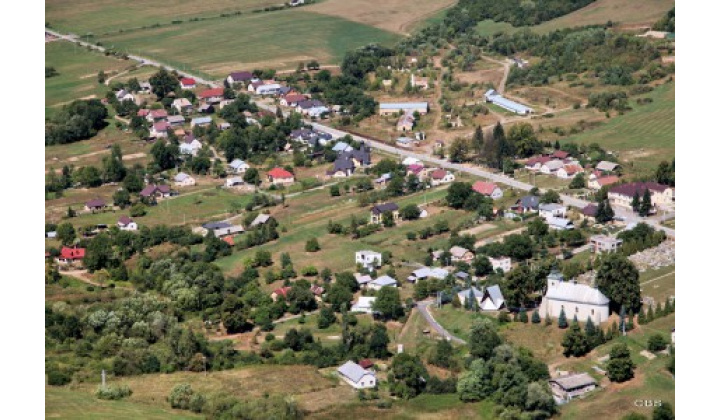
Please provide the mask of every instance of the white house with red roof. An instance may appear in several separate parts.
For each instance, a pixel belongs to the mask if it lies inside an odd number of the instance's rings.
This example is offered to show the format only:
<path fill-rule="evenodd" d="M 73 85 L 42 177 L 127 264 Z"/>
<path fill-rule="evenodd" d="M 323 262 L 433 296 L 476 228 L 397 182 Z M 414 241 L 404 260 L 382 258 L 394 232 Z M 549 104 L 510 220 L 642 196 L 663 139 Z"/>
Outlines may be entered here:
<path fill-rule="evenodd" d="M 182 89 L 194 89 L 196 86 L 196 82 L 194 78 L 181 78 L 180 81 L 180 85 Z"/>
<path fill-rule="evenodd" d="M 503 197 L 503 191 L 496 184 L 489 182 L 480 181 L 476 181 L 472 187 L 473 191 L 485 196 L 491 197 L 494 200 L 496 200 Z"/>
<path fill-rule="evenodd" d="M 218 88 L 206 89 L 198 94 L 198 98 L 199 98 L 208 102 L 216 102 L 214 103 L 220 102 L 223 98 L 224 88 L 220 87 Z"/>
<path fill-rule="evenodd" d="M 286 95 L 280 99 L 280 105 L 290 107 L 296 107 L 300 101 L 301 102 L 307 100 L 307 98 L 305 95 L 296 93 L 291 93 Z"/>
<path fill-rule="evenodd" d="M 582 167 L 576 163 L 568 163 L 570 164 L 565 164 L 562 168 L 558 169 L 556 173 L 557 177 L 563 179 L 571 179 L 580 173 L 584 172 Z"/>
<path fill-rule="evenodd" d="M 455 176 L 450 172 L 443 169 L 437 169 L 432 172 L 431 177 L 431 185 L 435 186 L 452 182 L 455 180 Z"/>
<path fill-rule="evenodd" d="M 61 247 L 60 255 L 56 258 L 56 262 L 60 264 L 72 264 L 78 261 L 82 261 L 85 255 L 85 248 L 80 248 L 72 247 L 74 248 L 66 247 Z"/>
<path fill-rule="evenodd" d="M 150 137 L 155 138 L 163 138 L 168 136 L 168 131 L 170 127 L 169 123 L 165 121 L 160 121 L 153 124 L 150 131 Z"/>
<path fill-rule="evenodd" d="M 275 185 L 289 185 L 295 183 L 295 178 L 293 174 L 286 170 L 282 168 L 276 167 L 271 170 L 267 173 L 268 181 Z"/>
<path fill-rule="evenodd" d="M 526 161 L 525 165 L 525 169 L 535 171 L 539 171 L 544 164 L 553 159 L 548 156 L 537 156 L 531 158 Z"/>
<path fill-rule="evenodd" d="M 595 190 L 599 190 L 603 187 L 612 185 L 620 182 L 620 178 L 615 175 L 604 175 L 592 174 L 588 182 L 588 188 Z"/>
<path fill-rule="evenodd" d="M 153 109 L 148 112 L 146 116 L 147 120 L 152 123 L 157 122 L 164 121 L 167 119 L 168 115 L 167 111 L 163 109 Z"/>
<path fill-rule="evenodd" d="M 286 286 L 277 289 L 270 295 L 272 300 L 275 302 L 280 297 L 287 298 L 287 295 L 291 288 L 290 286 Z"/>

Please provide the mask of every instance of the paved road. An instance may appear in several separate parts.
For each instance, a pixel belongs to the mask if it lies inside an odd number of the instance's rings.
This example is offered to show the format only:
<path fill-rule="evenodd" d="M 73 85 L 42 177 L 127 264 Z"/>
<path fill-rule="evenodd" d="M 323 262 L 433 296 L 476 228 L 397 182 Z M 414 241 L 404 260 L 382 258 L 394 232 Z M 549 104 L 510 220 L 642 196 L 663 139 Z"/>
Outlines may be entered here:
<path fill-rule="evenodd" d="M 530 191 L 534 186 L 514 179 L 501 174 L 497 174 L 468 165 L 454 163 L 429 155 L 417 153 L 410 150 L 403 149 L 327 126 L 322 124 L 305 120 L 306 122 L 315 128 L 329 133 L 338 137 L 349 135 L 357 141 L 363 141 L 377 149 L 400 156 L 408 156 L 423 160 L 439 167 L 467 173 L 524 191 Z M 645 222 L 657 229 L 664 230 L 670 237 L 675 237 L 675 230 L 661 225 L 662 221 L 674 218 L 674 212 L 670 212 L 664 215 L 646 219 L 626 210 L 614 208 L 616 215 L 624 217 L 626 222 Z M 220 88 L 220 84 L 150 59 L 134 55 L 128 57 L 143 64 L 159 67 L 164 67 L 172 71 L 177 71 L 180 75 L 194 78 L 198 83 Z M 45 31 L 62 39 L 95 49 L 104 53 L 105 48 L 85 42 L 75 36 L 65 35 L 46 28 Z M 578 208 L 582 208 L 589 204 L 589 201 L 567 195 L 561 194 L 562 201 L 566 205 Z M 259 102 L 255 102 L 260 108 L 275 112 L 277 107 Z"/>
<path fill-rule="evenodd" d="M 466 344 L 466 341 L 462 339 L 451 334 L 446 330 L 437 322 L 429 311 L 428 306 L 434 305 L 435 301 L 422 301 L 417 303 L 418 310 L 422 315 L 431 327 L 437 332 L 443 336 L 461 344 Z"/>

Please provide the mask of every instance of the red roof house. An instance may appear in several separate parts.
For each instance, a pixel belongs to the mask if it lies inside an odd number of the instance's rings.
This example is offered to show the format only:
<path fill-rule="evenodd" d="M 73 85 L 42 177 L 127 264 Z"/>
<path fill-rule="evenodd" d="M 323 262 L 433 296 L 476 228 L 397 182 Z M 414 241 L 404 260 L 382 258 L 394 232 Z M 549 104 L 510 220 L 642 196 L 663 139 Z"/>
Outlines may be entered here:
<path fill-rule="evenodd" d="M 271 298 L 275 301 L 277 300 L 279 296 L 286 298 L 288 293 L 291 289 L 291 287 L 289 286 L 284 286 L 286 287 L 279 288 L 274 291 L 271 295 Z"/>
<path fill-rule="evenodd" d="M 440 180 L 444 179 L 447 174 L 447 171 L 440 169 L 433 171 L 431 175 L 432 179 L 439 180 Z"/>
<path fill-rule="evenodd" d="M 188 89 L 193 88 L 197 85 L 195 79 L 191 78 L 181 78 L 180 81 L 181 88 Z"/>
<path fill-rule="evenodd" d="M 224 88 L 220 87 L 221 88 L 216 88 L 208 89 L 203 91 L 198 94 L 198 97 L 202 99 L 219 98 L 223 97 Z"/>
<path fill-rule="evenodd" d="M 369 359 L 362 359 L 364 360 L 360 360 L 358 364 L 364 369 L 367 369 L 373 366 L 374 366 L 374 362 Z"/>
<path fill-rule="evenodd" d="M 564 151 L 558 150 L 556 150 L 551 156 L 551 157 L 559 159 L 566 159 L 569 155 L 569 153 Z"/>
<path fill-rule="evenodd" d="M 491 197 L 494 199 L 502 197 L 502 190 L 495 184 L 490 182 L 476 181 L 471 188 L 478 193 L 485 196 Z"/>
<path fill-rule="evenodd" d="M 275 184 L 292 183 L 294 182 L 294 175 L 288 171 L 282 168 L 277 167 L 268 172 L 268 179 L 271 183 Z"/>
<path fill-rule="evenodd" d="M 82 260 L 85 255 L 85 248 L 78 248 L 62 247 L 58 260 L 62 262 L 72 262 L 78 260 Z"/>
<path fill-rule="evenodd" d="M 227 243 L 231 247 L 235 245 L 235 244 L 234 240 L 232 236 L 226 236 L 222 238 L 223 241 Z"/>

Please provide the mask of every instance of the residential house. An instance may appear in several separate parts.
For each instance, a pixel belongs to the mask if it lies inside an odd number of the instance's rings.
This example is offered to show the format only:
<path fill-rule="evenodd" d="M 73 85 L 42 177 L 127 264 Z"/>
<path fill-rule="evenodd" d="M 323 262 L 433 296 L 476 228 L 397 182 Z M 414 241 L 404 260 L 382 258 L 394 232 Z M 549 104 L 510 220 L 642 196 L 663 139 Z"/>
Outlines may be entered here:
<path fill-rule="evenodd" d="M 246 83 L 250 81 L 254 78 L 253 73 L 245 71 L 241 71 L 239 72 L 233 72 L 228 75 L 226 79 L 227 83 L 231 86 L 237 83 Z"/>
<path fill-rule="evenodd" d="M 380 267 L 382 264 L 382 255 L 381 253 L 369 250 L 362 250 L 355 253 L 355 260 L 356 264 L 361 264 L 365 268 L 373 271 L 376 267 Z"/>
<path fill-rule="evenodd" d="M 399 218 L 399 206 L 392 202 L 388 203 L 381 204 L 375 205 L 371 208 L 370 223 L 374 223 L 377 224 L 382 223 L 383 214 L 386 212 L 390 212 L 392 214 L 393 220 L 397 221 Z"/>
<path fill-rule="evenodd" d="M 143 93 L 151 93 L 152 91 L 152 85 L 148 82 L 141 82 L 139 83 L 140 87 L 140 92 Z"/>
<path fill-rule="evenodd" d="M 367 288 L 374 290 L 379 290 L 384 287 L 397 287 L 397 281 L 391 277 L 386 275 L 383 275 L 372 281 L 368 283 Z"/>
<path fill-rule="evenodd" d="M 196 156 L 202 148 L 202 143 L 193 136 L 191 135 L 187 135 L 179 147 L 180 153 L 183 155 L 187 155 Z"/>
<path fill-rule="evenodd" d="M 245 161 L 236 158 L 231 162 L 228 164 L 228 168 L 230 172 L 237 174 L 244 174 L 250 167 Z"/>
<path fill-rule="evenodd" d="M 526 161 L 525 165 L 525 169 L 533 171 L 539 171 L 544 164 L 554 159 L 548 156 L 537 156 L 531 158 Z"/>
<path fill-rule="evenodd" d="M 150 138 L 164 138 L 168 136 L 168 131 L 170 127 L 169 123 L 165 121 L 161 121 L 153 124 L 150 131 Z"/>
<path fill-rule="evenodd" d="M 485 196 L 490 197 L 494 200 L 499 199 L 503 197 L 503 191 L 495 184 L 490 182 L 476 181 L 471 188 L 478 193 Z"/>
<path fill-rule="evenodd" d="M 539 210 L 539 196 L 529 195 L 523 197 L 517 201 L 515 205 L 511 207 L 512 210 L 521 214 L 529 212 L 534 212 Z"/>
<path fill-rule="evenodd" d="M 557 159 L 548 161 L 541 165 L 540 170 L 541 173 L 551 175 L 556 175 L 558 170 L 564 167 L 565 163 L 562 160 Z"/>
<path fill-rule="evenodd" d="M 548 380 L 554 397 L 561 402 L 568 402 L 574 398 L 579 397 L 597 388 L 597 383 L 588 373 L 580 373 L 555 378 Z"/>
<path fill-rule="evenodd" d="M 632 209 L 632 201 L 636 193 L 641 201 L 646 191 L 650 191 L 651 203 L 654 208 L 673 205 L 674 199 L 674 188 L 654 182 L 633 182 L 611 187 L 608 191 L 608 197 L 611 204 L 630 209 Z"/>
<path fill-rule="evenodd" d="M 126 101 L 130 101 L 135 102 L 135 96 L 130 92 L 124 89 L 120 89 L 119 91 L 115 92 L 116 99 L 121 102 Z"/>
<path fill-rule="evenodd" d="M 386 184 L 392 177 L 392 173 L 387 172 L 383 174 L 379 177 L 374 180 L 374 183 L 379 185 L 382 186 Z"/>
<path fill-rule="evenodd" d="M 213 104 L 208 103 L 204 103 L 206 104 L 202 104 L 198 109 L 198 113 L 199 112 L 203 114 L 211 114 L 215 112 L 215 108 Z"/>
<path fill-rule="evenodd" d="M 560 217 L 549 217 L 545 219 L 550 230 L 571 230 L 575 228 L 572 221 L 568 219 Z"/>
<path fill-rule="evenodd" d="M 431 185 L 435 186 L 452 182 L 455 180 L 455 175 L 450 172 L 443 169 L 438 169 L 433 171 L 431 175 Z"/>
<path fill-rule="evenodd" d="M 428 113 L 429 107 L 428 102 L 403 102 L 401 103 L 380 103 L 379 108 L 379 115 L 383 116 L 388 115 L 393 115 L 407 113 L 413 113 L 417 112 L 421 115 L 424 115 Z"/>
<path fill-rule="evenodd" d="M 270 296 L 274 303 L 275 302 L 281 297 L 286 299 L 288 293 L 291 289 L 290 285 L 276 289 L 273 292 Z"/>
<path fill-rule="evenodd" d="M 361 288 L 366 288 L 369 283 L 373 280 L 371 276 L 370 275 L 358 273 L 354 273 L 354 276 L 356 281 Z"/>
<path fill-rule="evenodd" d="M 444 280 L 448 276 L 449 272 L 445 269 L 434 267 L 423 267 L 413 271 L 407 279 L 410 282 L 414 282 L 418 280 L 422 280 L 430 278 L 434 278 L 440 280 Z"/>
<path fill-rule="evenodd" d="M 155 110 L 151 110 L 146 114 L 146 118 L 149 122 L 154 123 L 155 123 L 167 120 L 168 115 L 167 111 L 163 109 L 153 109 Z"/>
<path fill-rule="evenodd" d="M 92 211 L 92 212 L 105 210 L 107 206 L 107 204 L 101 199 L 93 199 L 91 200 L 86 202 L 85 205 L 85 211 Z"/>
<path fill-rule="evenodd" d="M 170 127 L 182 127 L 185 123 L 185 118 L 181 115 L 171 115 L 167 117 L 167 122 Z"/>
<path fill-rule="evenodd" d="M 219 103 L 224 97 L 224 88 L 219 87 L 218 88 L 214 88 L 203 90 L 196 96 L 207 103 Z"/>
<path fill-rule="evenodd" d="M 555 150 L 550 156 L 550 157 L 563 160 L 568 159 L 570 155 L 568 152 L 561 150 Z"/>
<path fill-rule="evenodd" d="M 294 175 L 288 171 L 282 168 L 277 167 L 270 170 L 267 174 L 269 182 L 275 185 L 290 185 L 294 183 L 295 179 Z"/>
<path fill-rule="evenodd" d="M 134 231 L 138 229 L 138 227 L 137 223 L 133 221 L 130 217 L 126 216 L 122 216 L 117 220 L 117 225 L 120 230 Z"/>
<path fill-rule="evenodd" d="M 421 167 L 421 169 L 424 165 L 422 161 L 416 158 L 412 157 L 405 157 L 401 163 L 401 164 L 405 166 L 417 165 Z"/>
<path fill-rule="evenodd" d="M 547 219 L 551 217 L 557 217 L 564 218 L 566 215 L 567 209 L 564 205 L 556 203 L 545 203 L 539 205 L 539 216 Z"/>
<path fill-rule="evenodd" d="M 471 263 L 475 256 L 473 252 L 463 247 L 457 246 L 452 246 L 449 250 L 451 257 L 451 262 L 462 262 Z"/>
<path fill-rule="evenodd" d="M 595 221 L 595 218 L 597 214 L 598 206 L 595 204 L 589 204 L 582 208 L 580 213 L 582 218 L 587 220 L 592 223 L 596 222 Z"/>
<path fill-rule="evenodd" d="M 319 117 L 325 114 L 330 112 L 330 109 L 322 102 L 318 100 L 313 100 L 311 99 L 298 102 L 296 107 L 297 111 L 304 115 L 311 117 Z"/>
<path fill-rule="evenodd" d="M 180 79 L 180 86 L 182 90 L 194 89 L 196 86 L 196 82 L 194 78 L 185 77 Z"/>
<path fill-rule="evenodd" d="M 374 303 L 377 297 L 360 296 L 357 302 L 351 306 L 351 312 L 361 312 L 371 314 L 375 312 L 373 308 Z"/>
<path fill-rule="evenodd" d="M 140 197 L 146 199 L 150 198 L 154 200 L 153 201 L 157 198 L 168 198 L 171 194 L 171 188 L 167 185 L 158 185 L 150 184 L 143 189 L 140 193 Z"/>
<path fill-rule="evenodd" d="M 56 263 L 67 265 L 72 264 L 78 261 L 83 261 L 85 254 L 85 248 L 78 248 L 74 247 L 72 248 L 64 246 L 61 248 L 60 255 L 56 259 Z"/>
<path fill-rule="evenodd" d="M 424 90 L 428 88 L 429 86 L 429 78 L 427 77 L 418 77 L 413 74 L 412 73 L 410 82 L 412 87 L 417 87 Z"/>
<path fill-rule="evenodd" d="M 565 165 L 556 171 L 556 175 L 558 178 L 565 179 L 572 179 L 577 175 L 584 172 L 582 167 L 576 163 L 570 163 Z"/>
<path fill-rule="evenodd" d="M 374 372 L 363 368 L 359 365 L 351 361 L 348 361 L 337 369 L 338 374 L 343 380 L 356 389 L 362 389 L 375 388 L 377 384 L 377 380 Z"/>
<path fill-rule="evenodd" d="M 511 112 L 521 115 L 526 115 L 531 113 L 534 111 L 532 109 L 526 106 L 516 102 L 508 99 L 504 97 L 499 93 L 493 89 L 489 89 L 484 95 L 485 101 L 499 106 Z"/>
<path fill-rule="evenodd" d="M 620 167 L 618 163 L 606 161 L 601 161 L 596 165 L 595 169 L 598 171 L 605 173 L 609 173 L 614 171 Z"/>
<path fill-rule="evenodd" d="M 563 275 L 557 271 L 552 271 L 548 277 L 548 283 L 547 290 L 540 306 L 539 313 L 543 317 L 558 318 L 563 309 L 568 320 L 575 317 L 579 320 L 586 320 L 590 318 L 597 325 L 607 320 L 609 316 L 609 299 L 596 288 L 587 285 L 564 281 Z"/>
<path fill-rule="evenodd" d="M 244 182 L 242 177 L 238 176 L 234 176 L 236 177 L 230 177 L 226 179 L 225 184 L 226 187 L 233 187 L 243 185 Z"/>
<path fill-rule="evenodd" d="M 263 225 L 270 222 L 273 218 L 269 214 L 261 213 L 251 222 L 250 227 L 254 227 L 258 226 Z"/>
<path fill-rule="evenodd" d="M 497 311 L 501 309 L 505 306 L 505 300 L 500 289 L 499 285 L 493 285 L 484 289 L 480 301 L 480 309 L 484 311 Z"/>
<path fill-rule="evenodd" d="M 396 130 L 404 132 L 407 131 L 412 131 L 415 123 L 415 117 L 410 113 L 404 113 L 399 119 L 396 125 Z"/>
<path fill-rule="evenodd" d="M 345 157 L 352 160 L 356 167 L 367 167 L 371 165 L 371 151 L 369 147 L 364 142 L 359 145 L 358 150 L 353 150 L 342 152 L 339 156 Z"/>
<path fill-rule="evenodd" d="M 194 178 L 187 174 L 183 172 L 179 172 L 174 178 L 174 182 L 176 186 L 194 186 L 196 182 Z"/>
<path fill-rule="evenodd" d="M 334 146 L 333 144 L 332 151 L 334 151 L 339 153 L 342 152 L 346 152 L 354 150 L 354 148 L 346 143 L 342 141 L 338 141 Z"/>
<path fill-rule="evenodd" d="M 403 136 L 397 139 L 396 142 L 399 146 L 404 147 L 410 147 L 415 141 L 411 138 Z"/>
<path fill-rule="evenodd" d="M 204 127 L 210 125 L 212 122 L 212 117 L 207 116 L 209 117 L 197 117 L 192 119 L 191 122 L 191 127 L 199 126 Z"/>
<path fill-rule="evenodd" d="M 336 178 L 344 177 L 348 177 L 352 175 L 355 171 L 355 165 L 352 159 L 348 155 L 342 154 L 335 159 L 333 166 L 333 168 L 327 171 L 327 175 Z"/>
<path fill-rule="evenodd" d="M 590 237 L 589 242 L 591 246 L 591 252 L 597 253 L 608 252 L 615 252 L 619 249 L 623 242 L 623 240 L 612 236 L 606 235 L 594 235 Z"/>
<path fill-rule="evenodd" d="M 183 114 L 187 114 L 192 112 L 193 108 L 192 103 L 186 98 L 178 98 L 173 101 L 172 106 L 174 108 L 180 113 Z"/>
<path fill-rule="evenodd" d="M 493 271 L 497 271 L 499 269 L 503 271 L 504 273 L 508 273 L 511 269 L 512 261 L 510 257 L 505 256 L 501 256 L 496 258 L 492 257 L 487 257 L 492 266 Z"/>
<path fill-rule="evenodd" d="M 474 298 L 476 307 L 480 307 L 482 296 L 483 295 L 482 291 L 478 289 L 473 286 L 467 289 L 461 291 L 457 293 L 458 298 L 462 306 L 465 307 L 466 303 L 468 299 Z"/>
<path fill-rule="evenodd" d="M 252 84 L 253 88 L 255 88 L 251 91 L 258 95 L 264 95 L 262 96 L 271 95 L 275 95 L 279 94 L 282 88 L 280 84 L 272 82 L 267 83 L 262 83 L 258 85 Z"/>
<path fill-rule="evenodd" d="M 288 107 L 297 107 L 298 103 L 307 100 L 306 96 L 302 94 L 288 94 L 280 99 L 280 105 Z"/>
<path fill-rule="evenodd" d="M 600 175 L 592 174 L 588 182 L 588 188 L 596 191 L 600 189 L 605 186 L 611 186 L 620 182 L 620 178 L 615 175 Z"/>
<path fill-rule="evenodd" d="M 420 178 L 422 174 L 424 169 L 423 165 L 419 164 L 414 164 L 407 166 L 407 175 L 413 174 L 419 178 Z"/>

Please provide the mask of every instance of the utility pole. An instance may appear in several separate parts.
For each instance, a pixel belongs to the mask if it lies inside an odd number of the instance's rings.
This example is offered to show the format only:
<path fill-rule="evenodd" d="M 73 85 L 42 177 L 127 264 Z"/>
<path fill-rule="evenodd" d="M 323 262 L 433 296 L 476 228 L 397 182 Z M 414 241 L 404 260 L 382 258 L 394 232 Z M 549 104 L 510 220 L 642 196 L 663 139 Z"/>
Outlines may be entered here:
<path fill-rule="evenodd" d="M 106 386 L 106 371 L 103 369 L 101 373 L 101 378 L 102 388 L 105 388 Z"/>

